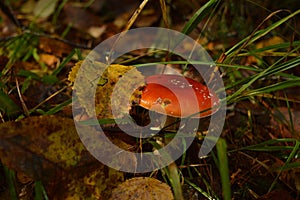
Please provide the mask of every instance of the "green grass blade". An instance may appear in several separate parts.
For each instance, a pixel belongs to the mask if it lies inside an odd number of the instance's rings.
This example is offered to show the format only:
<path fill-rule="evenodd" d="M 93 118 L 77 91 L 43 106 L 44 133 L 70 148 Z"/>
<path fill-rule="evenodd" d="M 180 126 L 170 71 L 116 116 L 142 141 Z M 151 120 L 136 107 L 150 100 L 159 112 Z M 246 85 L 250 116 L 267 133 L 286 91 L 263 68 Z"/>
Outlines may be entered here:
<path fill-rule="evenodd" d="M 16 180 L 14 171 L 13 171 L 8 168 L 4 166 L 3 165 L 4 169 L 5 177 L 7 181 L 8 187 L 10 194 L 11 200 L 18 200 L 18 197 L 17 192 L 15 186 Z"/>
<path fill-rule="evenodd" d="M 253 43 L 254 42 L 259 39 L 271 32 L 273 30 L 277 28 L 281 25 L 285 23 L 289 20 L 294 17 L 300 13 L 300 9 L 296 11 L 278 21 L 273 23 L 268 27 L 264 29 L 256 31 L 255 33 L 245 38 L 228 50 L 225 54 L 227 55 L 227 59 L 232 57 L 237 53 L 235 52 L 240 51 L 241 48 Z"/>
<path fill-rule="evenodd" d="M 298 86 L 300 86 L 300 76 L 299 78 L 285 81 L 263 87 L 256 89 L 248 91 L 243 94 L 245 96 L 257 96 L 261 94 L 268 93 L 280 90 L 283 90 L 287 88 Z"/>
<path fill-rule="evenodd" d="M 275 144 L 280 143 L 295 143 L 300 142 L 296 139 L 292 138 L 278 138 L 280 139 L 275 139 L 266 141 L 258 144 L 252 145 L 245 147 L 239 148 L 241 149 L 235 150 L 235 151 L 242 150 L 260 151 L 283 151 L 290 150 L 294 149 L 295 146 L 286 146 L 288 145 L 283 146 L 281 145 L 275 146 Z M 230 152 L 234 152 L 234 151 L 230 151 Z M 272 145 L 274 146 L 271 146 Z"/>
<path fill-rule="evenodd" d="M 227 154 L 227 148 L 226 141 L 223 139 L 219 139 L 216 145 L 218 158 L 219 165 L 219 169 L 221 178 L 222 185 L 223 197 L 224 200 L 230 200 L 231 198 L 231 188 L 229 174 L 229 170 Z"/>
<path fill-rule="evenodd" d="M 53 108 L 47 111 L 45 114 L 50 115 L 54 114 L 58 112 L 68 105 L 72 103 L 72 99 L 70 99 L 66 101 L 60 104 L 59 104 Z"/>
<path fill-rule="evenodd" d="M 182 189 L 180 181 L 180 177 L 179 175 L 177 166 L 175 162 L 171 162 L 173 163 L 169 164 L 166 171 L 168 171 L 168 177 L 171 183 L 174 193 L 174 199 L 177 200 L 184 200 L 183 196 Z"/>
<path fill-rule="evenodd" d="M 41 181 L 36 181 L 35 184 L 35 200 L 48 200 L 48 197 L 45 189 Z"/>
<path fill-rule="evenodd" d="M 20 109 L 14 101 L 5 93 L 1 90 L 0 91 L 0 112 L 4 112 L 7 116 L 10 116 L 14 115 L 20 111 Z"/>
<path fill-rule="evenodd" d="M 194 183 L 190 181 L 187 179 L 185 179 L 185 182 L 191 186 L 200 193 L 206 198 L 209 200 L 219 200 L 218 198 L 214 197 L 213 197 L 201 188 Z"/>
<path fill-rule="evenodd" d="M 57 76 L 57 75 L 64 67 L 72 58 L 73 56 L 76 52 L 76 50 L 72 50 L 72 51 L 60 64 L 57 69 L 55 69 L 51 75 Z"/>
<path fill-rule="evenodd" d="M 227 102 L 230 103 L 234 102 L 243 95 L 242 93 L 250 87 L 253 83 L 259 79 L 269 76 L 274 75 L 285 70 L 293 68 L 298 66 L 300 61 L 300 57 L 296 57 L 296 58 L 290 60 L 282 64 L 274 64 L 259 73 L 256 74 L 248 78 L 247 82 L 240 87 L 235 93 L 227 97 Z M 293 85 L 297 84 L 296 81 L 292 83 L 289 82 L 289 84 Z M 270 92 L 271 89 L 268 85 L 267 87 Z M 279 86 L 277 84 L 277 90 Z M 242 80 L 243 82 L 246 80 Z M 279 87 L 283 87 L 282 85 Z M 271 91 L 275 91 L 274 89 Z M 282 57 L 280 60 L 283 59 Z"/>
<path fill-rule="evenodd" d="M 182 31 L 182 33 L 187 35 L 192 32 L 195 28 L 206 16 L 220 1 L 221 0 L 211 0 L 208 2 L 199 9 L 192 17 L 185 26 Z"/>
<path fill-rule="evenodd" d="M 300 145 L 300 141 L 298 140 L 297 140 L 293 149 L 288 158 L 282 167 L 282 169 L 281 169 L 272 183 L 268 191 L 269 192 L 271 192 L 275 186 L 275 185 L 281 174 L 281 173 L 288 163 L 292 162 L 291 161 L 295 156 L 300 149 L 299 150 Z"/>

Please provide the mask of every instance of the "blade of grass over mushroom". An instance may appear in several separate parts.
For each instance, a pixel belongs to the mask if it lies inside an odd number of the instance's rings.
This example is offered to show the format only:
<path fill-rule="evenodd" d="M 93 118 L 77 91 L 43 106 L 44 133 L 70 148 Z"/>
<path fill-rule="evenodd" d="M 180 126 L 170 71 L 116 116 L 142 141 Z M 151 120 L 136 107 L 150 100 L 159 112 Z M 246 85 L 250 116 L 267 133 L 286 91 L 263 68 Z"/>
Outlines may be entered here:
<path fill-rule="evenodd" d="M 182 155 L 181 161 L 180 165 L 184 165 L 185 162 L 187 157 L 186 150 Z M 184 140 L 183 139 L 181 143 L 184 149 L 187 149 L 186 141 Z"/>
<path fill-rule="evenodd" d="M 201 65 L 199 64 L 208 65 L 212 65 L 216 64 L 213 62 L 197 61 L 181 61 L 177 60 L 179 61 L 166 61 L 154 62 L 150 62 L 138 64 L 134 64 L 133 66 L 137 67 L 141 67 L 152 66 L 158 64 L 183 64 L 181 65 L 186 64 L 197 64 Z"/>
<path fill-rule="evenodd" d="M 212 65 L 216 65 L 221 67 L 228 68 L 243 69 L 252 71 L 257 72 L 261 72 L 263 69 L 255 67 L 256 66 L 241 65 L 237 65 L 221 63 L 210 62 L 200 61 L 181 61 L 177 60 L 179 61 L 170 61 L 152 62 L 145 63 L 139 64 L 135 64 L 131 66 L 140 67 L 144 67 L 157 65 L 161 64 L 163 65 L 168 64 L 172 65 L 176 64 L 183 65 L 190 64 L 195 65 L 193 64 L 201 65 L 205 65 L 209 66 Z"/>
<path fill-rule="evenodd" d="M 117 119 L 107 118 L 101 118 L 103 119 L 98 119 L 96 120 L 90 119 L 78 122 L 81 124 L 84 125 L 100 125 L 98 124 L 103 125 L 112 124 L 116 124 L 116 120 Z M 122 118 L 118 119 L 117 118 L 118 122 L 123 123 L 127 123 L 131 121 Z"/>
<path fill-rule="evenodd" d="M 210 0 L 198 10 L 186 24 L 183 29 L 182 32 L 182 33 L 187 35 L 191 33 L 198 25 L 206 16 L 206 15 L 210 13 L 212 9 L 216 8 L 216 7 L 220 1 L 221 0 Z"/>
<path fill-rule="evenodd" d="M 225 54 L 227 55 L 226 60 L 230 59 L 236 56 L 237 52 L 238 54 L 240 50 L 248 45 L 252 44 L 253 43 L 257 40 L 261 38 L 269 33 L 273 30 L 277 28 L 281 25 L 285 23 L 300 13 L 300 10 L 298 10 L 294 12 L 278 21 L 273 23 L 269 26 L 267 28 L 260 30 L 257 31 L 245 38 L 228 50 Z M 273 13 L 270 15 L 274 15 L 278 13 L 276 12 L 277 13 Z"/>
<path fill-rule="evenodd" d="M 90 119 L 78 122 L 83 125 L 89 125 L 87 126 L 93 125 L 97 125 L 101 124 L 99 125 L 112 124 L 116 124 L 115 119 L 107 118 L 103 118 L 105 119 L 93 120 L 95 119 Z"/>
<path fill-rule="evenodd" d="M 156 65 L 161 64 L 171 64 L 169 65 L 175 64 L 179 64 L 183 65 L 185 64 L 189 64 L 210 65 L 216 65 L 221 67 L 228 68 L 242 69 L 249 70 L 255 72 L 260 72 L 264 70 L 255 66 L 242 65 L 221 63 L 210 62 L 198 61 L 162 61 L 160 62 L 151 62 L 139 64 L 135 64 L 131 66 L 139 67 L 143 67 Z M 285 75 L 289 75 L 290 77 L 290 73 Z M 300 47 L 300 46 L 297 49 L 297 51 Z M 295 51 L 292 52 L 296 52 L 296 50 Z M 299 44 L 300 45 L 300 42 Z"/>

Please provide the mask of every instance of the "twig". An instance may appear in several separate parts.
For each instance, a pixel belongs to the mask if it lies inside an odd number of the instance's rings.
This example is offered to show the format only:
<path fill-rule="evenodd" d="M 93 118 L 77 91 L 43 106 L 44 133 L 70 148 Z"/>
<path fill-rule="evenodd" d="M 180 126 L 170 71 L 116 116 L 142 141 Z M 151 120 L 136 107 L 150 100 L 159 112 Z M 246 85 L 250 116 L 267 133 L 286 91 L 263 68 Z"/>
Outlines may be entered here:
<path fill-rule="evenodd" d="M 29 116 L 29 111 L 22 97 L 22 95 L 19 88 L 19 84 L 17 78 L 15 78 L 17 91 L 18 93 L 19 98 L 23 109 L 24 110 L 25 116 Z"/>

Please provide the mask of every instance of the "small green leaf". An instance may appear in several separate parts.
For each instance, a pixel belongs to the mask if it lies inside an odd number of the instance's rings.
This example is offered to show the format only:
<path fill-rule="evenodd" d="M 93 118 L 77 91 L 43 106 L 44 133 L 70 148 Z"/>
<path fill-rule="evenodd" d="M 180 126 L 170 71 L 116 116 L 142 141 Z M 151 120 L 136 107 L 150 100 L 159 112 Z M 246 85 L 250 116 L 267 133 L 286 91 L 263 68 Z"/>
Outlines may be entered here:
<path fill-rule="evenodd" d="M 72 99 L 70 99 L 66 101 L 60 104 L 59 104 L 45 113 L 44 114 L 50 115 L 54 114 L 59 111 L 61 110 L 66 106 L 72 103 Z"/>
<path fill-rule="evenodd" d="M 51 75 L 45 75 L 44 77 L 43 75 L 42 81 L 43 83 L 48 84 L 53 84 L 57 82 L 58 80 L 59 79 L 55 76 Z"/>
<path fill-rule="evenodd" d="M 13 100 L 4 92 L 0 90 L 0 111 L 5 113 L 7 116 L 11 116 L 17 114 L 20 110 L 19 108 Z"/>
<path fill-rule="evenodd" d="M 21 90 L 21 93 L 24 94 L 25 92 L 29 87 L 31 83 L 32 79 L 32 77 L 30 76 L 28 77 L 27 77 L 23 83 Z"/>
<path fill-rule="evenodd" d="M 28 70 L 25 70 L 21 69 L 18 73 L 17 75 L 19 76 L 28 77 L 32 77 L 32 79 L 36 80 L 40 80 L 40 77 L 35 73 Z"/>

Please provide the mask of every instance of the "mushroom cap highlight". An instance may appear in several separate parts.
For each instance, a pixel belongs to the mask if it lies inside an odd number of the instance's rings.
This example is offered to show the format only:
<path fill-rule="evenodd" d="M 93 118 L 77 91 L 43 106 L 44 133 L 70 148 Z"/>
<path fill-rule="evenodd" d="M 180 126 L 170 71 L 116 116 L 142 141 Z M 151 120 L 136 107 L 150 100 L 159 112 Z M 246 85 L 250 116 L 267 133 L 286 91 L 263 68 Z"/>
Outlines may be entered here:
<path fill-rule="evenodd" d="M 164 74 L 157 75 L 153 75 L 146 78 L 146 85 L 143 89 L 139 105 L 144 108 L 163 114 L 175 117 L 179 117 L 184 118 L 193 115 L 192 118 L 199 118 L 206 117 L 211 115 L 217 111 L 220 104 L 219 98 L 217 96 L 214 92 L 209 90 L 206 86 L 190 78 L 178 75 Z"/>

